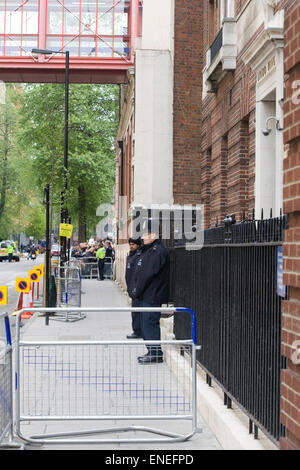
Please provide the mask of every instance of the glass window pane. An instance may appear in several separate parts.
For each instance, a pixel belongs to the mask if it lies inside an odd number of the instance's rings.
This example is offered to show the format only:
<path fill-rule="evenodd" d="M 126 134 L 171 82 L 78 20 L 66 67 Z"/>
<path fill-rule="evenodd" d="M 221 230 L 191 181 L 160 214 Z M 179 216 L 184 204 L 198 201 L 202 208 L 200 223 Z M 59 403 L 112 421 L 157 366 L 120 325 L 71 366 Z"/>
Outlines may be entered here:
<path fill-rule="evenodd" d="M 4 36 L 0 36 L 0 56 L 3 56 L 4 52 Z"/>
<path fill-rule="evenodd" d="M 128 56 L 129 54 L 129 46 L 128 41 L 125 41 L 121 38 L 114 38 L 114 57 L 121 57 Z"/>
<path fill-rule="evenodd" d="M 96 38 L 90 38 L 82 37 L 80 41 L 80 56 L 85 57 L 95 57 L 96 55 Z"/>
<path fill-rule="evenodd" d="M 62 38 L 60 37 L 47 37 L 47 43 L 46 47 L 51 50 L 57 51 L 61 51 L 62 49 Z M 61 54 L 58 55 L 62 55 L 62 52 Z"/>
<path fill-rule="evenodd" d="M 23 6 L 23 34 L 38 34 L 38 0 L 32 0 L 27 2 L 25 2 Z"/>
<path fill-rule="evenodd" d="M 78 57 L 79 55 L 79 41 L 78 37 L 73 38 L 71 37 L 64 37 L 64 52 L 67 51 L 71 52 L 70 53 L 70 57 Z"/>
<path fill-rule="evenodd" d="M 94 35 L 96 32 L 96 1 L 94 0 L 86 0 L 81 6 L 81 34 L 86 35 Z"/>
<path fill-rule="evenodd" d="M 76 17 L 76 16 L 69 13 L 66 13 L 64 17 L 64 34 L 79 34 L 79 21 Z"/>
<path fill-rule="evenodd" d="M 38 43 L 37 38 L 37 36 L 23 36 L 22 41 L 22 47 L 21 52 L 22 56 L 26 55 L 30 55 L 31 51 L 33 48 L 37 48 Z"/>
<path fill-rule="evenodd" d="M 65 0 L 64 5 L 65 5 L 64 14 L 64 34 L 68 34 L 75 35 L 79 34 L 79 28 L 80 8 L 80 4 L 79 0 L 76 1 L 72 0 Z"/>
<path fill-rule="evenodd" d="M 50 34 L 62 34 L 62 27 L 63 9 L 62 5 L 57 2 L 57 0 L 48 0 L 47 25 L 47 33 Z"/>
<path fill-rule="evenodd" d="M 6 9 L 6 33 L 20 34 L 21 32 L 21 19 L 22 15 L 20 7 L 16 9 L 16 5 L 14 2 L 14 5 L 11 5 L 7 4 Z"/>
<path fill-rule="evenodd" d="M 127 3 L 123 0 L 119 3 L 116 2 L 115 11 L 115 25 L 114 34 L 117 35 L 128 35 L 128 24 L 129 12 L 128 1 Z"/>
<path fill-rule="evenodd" d="M 101 0 L 98 5 L 98 34 L 103 35 L 112 35 L 113 31 L 113 0 Z"/>
<path fill-rule="evenodd" d="M 5 41 L 5 56 L 20 56 L 21 50 L 20 52 L 21 37 L 19 36 L 6 36 Z"/>
<path fill-rule="evenodd" d="M 97 49 L 97 56 L 100 57 L 112 57 L 112 38 L 109 38 L 105 37 L 101 39 L 99 37 L 97 43 L 98 44 Z"/>
<path fill-rule="evenodd" d="M 0 0 L 0 34 L 3 34 L 4 32 L 4 26 L 5 20 L 4 22 L 5 16 L 5 2 L 4 0 Z"/>

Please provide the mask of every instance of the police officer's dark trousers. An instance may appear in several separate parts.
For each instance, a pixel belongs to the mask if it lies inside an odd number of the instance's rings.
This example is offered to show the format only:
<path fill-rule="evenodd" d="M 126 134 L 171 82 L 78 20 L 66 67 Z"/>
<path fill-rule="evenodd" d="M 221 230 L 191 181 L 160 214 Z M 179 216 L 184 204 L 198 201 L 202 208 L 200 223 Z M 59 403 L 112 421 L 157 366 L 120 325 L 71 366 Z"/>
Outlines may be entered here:
<path fill-rule="evenodd" d="M 134 334 L 140 337 L 142 337 L 141 320 L 141 313 L 139 312 L 133 312 L 131 313 L 132 321 L 132 329 Z M 133 299 L 132 302 L 132 307 L 141 307 L 142 305 L 142 301 L 135 299 Z"/>
<path fill-rule="evenodd" d="M 160 324 L 161 312 L 153 312 L 141 312 L 141 316 L 142 336 L 144 340 L 161 340 Z M 146 345 L 148 350 L 148 355 L 155 356 L 162 356 L 163 354 L 162 350 L 160 345 Z M 149 303 L 143 300 L 140 306 L 145 307 L 161 307 L 161 304 L 155 304 Z"/>
<path fill-rule="evenodd" d="M 98 262 L 98 280 L 104 280 L 104 271 L 105 263 L 105 259 L 99 259 Z"/>

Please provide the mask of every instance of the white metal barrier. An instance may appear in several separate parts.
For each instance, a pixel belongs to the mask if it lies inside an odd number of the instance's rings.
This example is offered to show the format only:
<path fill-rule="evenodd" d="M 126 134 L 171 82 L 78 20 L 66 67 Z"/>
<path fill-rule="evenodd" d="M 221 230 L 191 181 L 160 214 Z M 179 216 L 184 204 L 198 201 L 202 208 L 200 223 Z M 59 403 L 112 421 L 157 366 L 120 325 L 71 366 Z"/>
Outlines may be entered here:
<path fill-rule="evenodd" d="M 12 348 L 10 328 L 9 319 L 7 313 L 1 313 L 0 318 L 1 327 L 6 333 L 0 335 L 0 449 L 9 448 L 14 448 L 23 449 L 24 445 L 14 442 L 13 423 L 13 398 L 12 375 Z"/>
<path fill-rule="evenodd" d="M 99 279 L 99 274 L 98 261 L 95 260 L 95 257 L 87 258 L 81 257 L 83 258 L 77 259 L 72 258 L 69 262 L 68 265 L 72 267 L 76 266 L 80 268 L 81 276 L 84 279 Z M 103 274 L 105 279 L 109 279 L 109 280 L 113 279 L 113 268 L 114 260 L 110 257 L 105 257 L 104 270 Z"/>
<path fill-rule="evenodd" d="M 25 341 L 21 339 L 18 319 L 23 312 L 19 311 L 16 321 L 16 431 L 18 436 L 26 442 L 35 443 L 75 443 L 158 442 L 176 442 L 185 441 L 200 431 L 197 426 L 196 381 L 196 350 L 200 348 L 195 343 L 195 320 L 193 316 L 193 339 L 182 341 L 65 341 Z M 143 421 L 143 425 L 131 424 L 131 425 L 82 430 L 82 425 L 71 431 L 25 435 L 23 422 L 36 422 L 49 423 L 86 421 L 103 422 L 116 420 Z M 145 346 L 156 349 L 161 346 L 165 357 L 171 352 L 179 363 L 171 370 L 166 360 L 145 366 L 138 363 L 137 356 L 145 355 Z M 171 313 L 191 310 L 174 308 L 130 308 L 82 308 L 85 314 L 89 312 L 107 313 L 139 311 L 143 312 L 156 311 Z M 153 427 L 146 422 L 165 421 L 169 425 L 171 420 L 191 420 L 191 429 L 185 434 L 175 433 L 169 430 Z M 150 438 L 140 437 L 115 438 L 109 439 L 104 437 L 91 439 L 92 434 L 120 433 L 126 431 L 139 431 L 153 433 L 160 437 Z M 191 355 L 191 363 L 182 359 L 182 349 Z M 32 312 L 47 312 L 53 309 L 28 309 Z M 59 309 L 61 313 L 67 309 Z M 179 378 L 184 378 L 183 384 Z"/>
<path fill-rule="evenodd" d="M 104 274 L 104 278 L 107 279 L 112 280 L 113 278 L 113 262 L 114 264 L 113 258 L 109 257 L 107 257 L 106 259 L 105 257 Z"/>
<path fill-rule="evenodd" d="M 57 307 L 81 307 L 81 278 L 80 269 L 77 267 L 67 265 L 62 267 L 57 267 L 55 274 L 57 297 Z M 85 318 L 85 315 L 81 311 L 75 312 L 68 308 L 68 310 L 60 312 L 55 310 L 54 316 L 50 317 L 54 320 L 69 322 L 77 321 Z"/>

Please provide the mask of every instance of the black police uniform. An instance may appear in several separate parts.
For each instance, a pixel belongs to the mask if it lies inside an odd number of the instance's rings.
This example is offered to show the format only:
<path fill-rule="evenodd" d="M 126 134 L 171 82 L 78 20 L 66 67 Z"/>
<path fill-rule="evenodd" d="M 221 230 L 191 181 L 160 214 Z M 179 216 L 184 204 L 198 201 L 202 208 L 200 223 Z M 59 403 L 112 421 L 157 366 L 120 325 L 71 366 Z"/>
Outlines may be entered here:
<path fill-rule="evenodd" d="M 130 297 L 132 297 L 132 292 L 134 288 L 134 274 L 136 267 L 137 262 L 141 253 L 140 248 L 134 251 L 130 251 L 127 257 L 126 263 L 126 267 L 125 278 L 127 286 L 127 291 Z M 140 312 L 131 312 L 132 322 L 132 327 L 133 333 L 127 336 L 127 338 L 142 338 L 141 323 L 141 316 Z M 137 307 L 141 306 L 141 301 L 137 299 L 132 299 L 132 307 Z"/>
<path fill-rule="evenodd" d="M 134 298 L 141 301 L 141 307 L 158 307 L 168 302 L 169 288 L 169 252 L 157 238 L 153 243 L 143 246 L 142 252 L 138 258 L 137 265 L 135 271 L 135 276 L 133 294 Z M 160 322 L 161 312 L 142 312 L 141 319 L 143 340 L 160 340 Z M 148 352 L 147 357 L 139 358 L 139 362 L 150 362 L 149 358 L 159 356 L 161 359 L 163 354 L 160 346 L 151 346 L 147 346 Z"/>

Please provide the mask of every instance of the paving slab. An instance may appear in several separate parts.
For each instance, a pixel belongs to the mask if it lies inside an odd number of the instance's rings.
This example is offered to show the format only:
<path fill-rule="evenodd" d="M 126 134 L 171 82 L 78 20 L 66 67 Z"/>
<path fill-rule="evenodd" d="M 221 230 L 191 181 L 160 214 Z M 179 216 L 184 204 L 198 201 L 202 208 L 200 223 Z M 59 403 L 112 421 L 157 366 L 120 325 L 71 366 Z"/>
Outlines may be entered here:
<path fill-rule="evenodd" d="M 177 414 L 182 415 L 191 414 L 190 397 L 185 388 L 176 380 L 176 376 L 166 362 L 161 364 L 139 365 L 136 356 L 145 354 L 146 350 L 142 340 L 129 344 L 125 336 L 131 332 L 131 312 L 88 312 L 84 319 L 74 322 L 59 321 L 54 317 L 50 317 L 49 326 L 45 322 L 45 317 L 36 315 L 25 323 L 21 330 L 22 341 L 70 341 L 83 342 L 80 346 L 64 348 L 63 344 L 54 350 L 52 346 L 30 347 L 23 352 L 22 374 L 26 380 L 22 409 L 30 411 L 24 415 L 29 417 L 31 412 L 42 415 L 50 410 L 55 416 L 73 415 L 78 416 L 96 416 L 106 414 L 106 419 L 100 423 L 92 420 L 83 422 L 71 421 L 29 421 L 21 425 L 25 436 L 48 433 L 118 427 L 116 432 L 89 436 L 87 440 L 105 437 L 109 440 L 116 438 L 153 438 L 155 434 L 135 429 L 124 432 L 118 429 L 128 426 L 148 426 L 174 433 L 187 434 L 191 432 L 191 421 L 176 418 Z M 27 448 L 39 450 L 95 449 L 138 450 L 222 450 L 221 445 L 198 413 L 197 423 L 201 432 L 196 434 L 190 439 L 183 442 L 163 442 L 164 436 L 156 435 L 158 442 L 121 442 L 61 444 L 56 442 L 36 447 L 32 445 Z M 128 307 L 128 298 L 114 281 L 82 280 L 82 307 Z M 128 344 L 118 345 L 85 345 L 94 341 L 123 341 Z M 146 417 L 141 420 L 128 419 L 116 420 L 113 416 L 131 417 L 133 412 Z M 167 408 L 174 419 L 160 419 Z"/>

